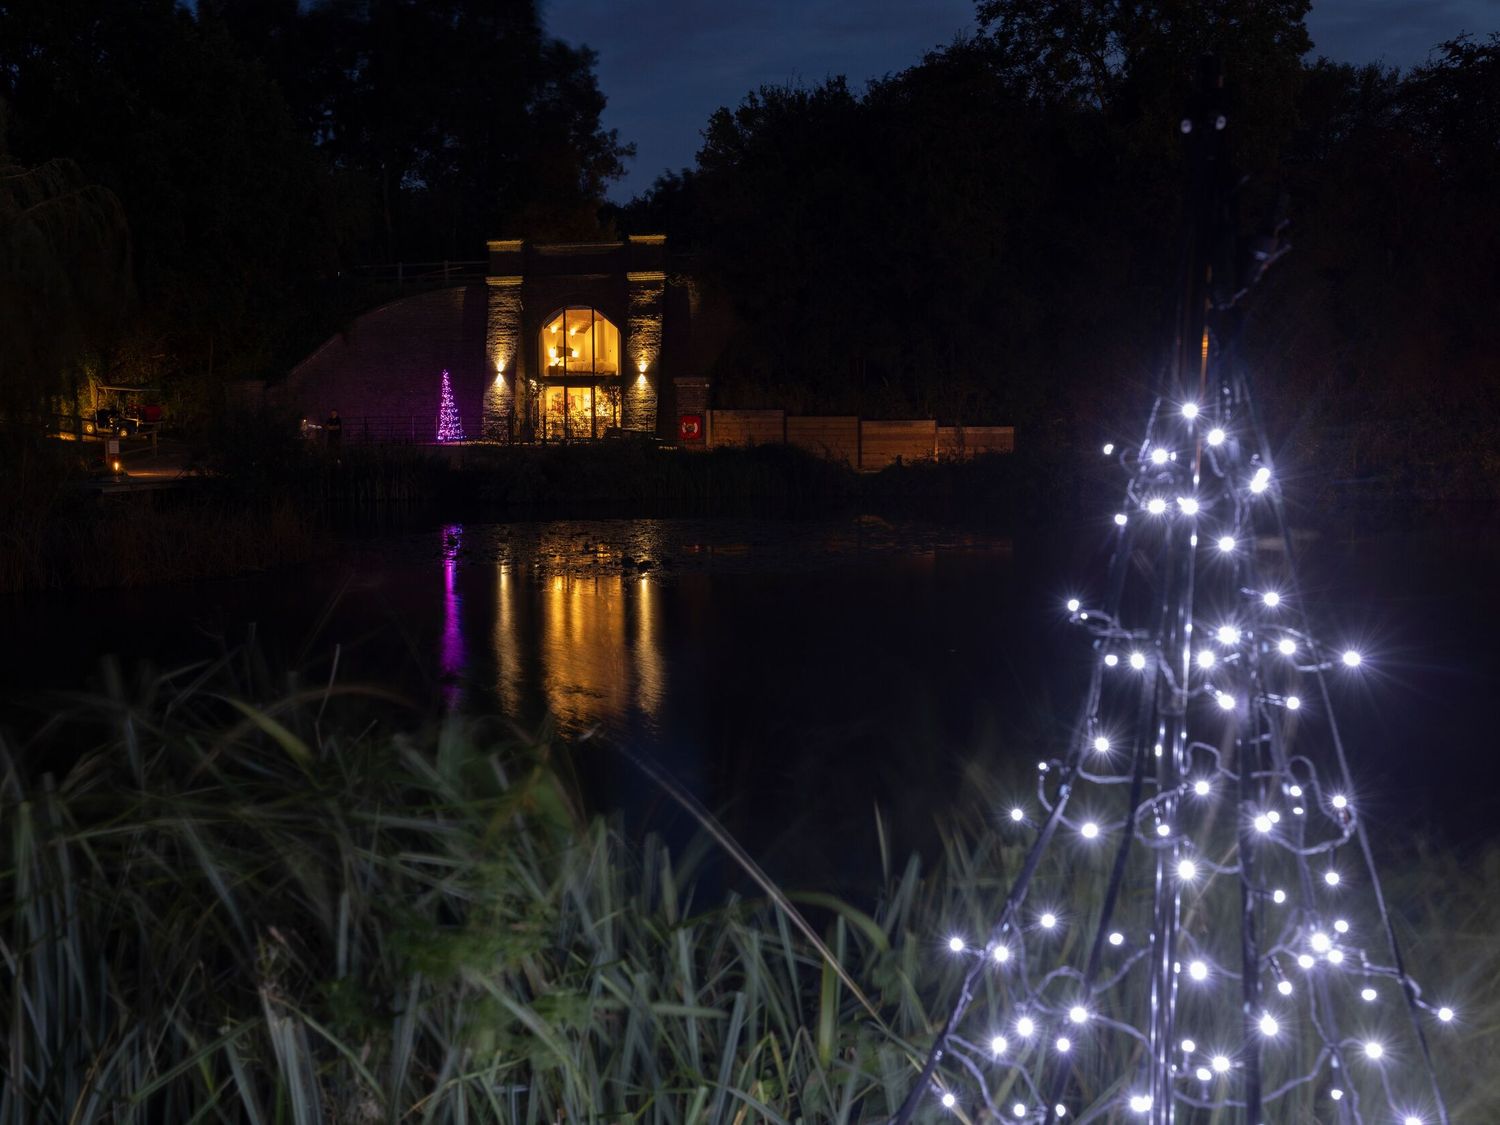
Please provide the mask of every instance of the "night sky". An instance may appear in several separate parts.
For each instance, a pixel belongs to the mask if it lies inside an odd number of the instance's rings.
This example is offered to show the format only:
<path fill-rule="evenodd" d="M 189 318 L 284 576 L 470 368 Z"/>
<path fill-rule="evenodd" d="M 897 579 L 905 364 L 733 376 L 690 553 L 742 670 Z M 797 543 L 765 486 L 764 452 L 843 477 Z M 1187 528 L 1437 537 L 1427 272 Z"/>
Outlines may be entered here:
<path fill-rule="evenodd" d="M 715 0 L 548 0 L 545 11 L 550 32 L 569 41 L 587 44 L 599 53 L 599 81 L 609 100 L 604 122 L 638 147 L 629 175 L 610 190 L 611 197 L 621 202 L 648 188 L 660 171 L 691 166 L 706 119 L 718 106 L 738 104 L 746 92 L 764 84 L 815 83 L 842 73 L 854 84 L 911 66 L 926 52 L 974 28 L 972 0 L 760 0 L 744 4 Z M 1500 0 L 1317 0 L 1307 22 L 1317 52 L 1341 61 L 1380 61 L 1405 68 L 1424 60 L 1432 46 L 1466 30 L 1481 35 L 1500 29 Z"/>

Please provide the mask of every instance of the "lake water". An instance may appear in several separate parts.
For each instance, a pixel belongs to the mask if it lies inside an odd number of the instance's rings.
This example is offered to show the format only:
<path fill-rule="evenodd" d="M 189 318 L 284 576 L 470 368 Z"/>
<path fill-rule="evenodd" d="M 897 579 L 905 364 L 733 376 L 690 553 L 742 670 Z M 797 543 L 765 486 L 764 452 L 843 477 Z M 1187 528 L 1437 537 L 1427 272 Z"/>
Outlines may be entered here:
<path fill-rule="evenodd" d="M 861 516 L 801 522 L 762 520 L 621 520 L 440 524 L 348 538 L 336 563 L 258 578 L 161 590 L 0 601 L 5 686 L 11 715 L 25 714 L 42 692 L 96 683 L 101 654 L 165 666 L 201 658 L 254 632 L 272 660 L 307 663 L 342 645 L 344 676 L 396 684 L 425 706 L 501 715 L 532 733 L 550 721 L 570 740 L 593 731 L 576 758 L 594 794 L 652 823 L 675 823 L 659 791 L 599 742 L 623 742 L 652 754 L 729 824 L 771 869 L 833 885 L 868 874 L 877 854 L 873 809 L 879 804 L 900 844 L 930 844 L 943 810 L 1051 753 L 1067 738 L 1086 673 L 1088 646 L 1060 612 L 1061 599 L 1099 572 L 1100 529 L 1059 528 L 1006 535 L 980 529 Z M 1361 639 L 1369 654 L 1368 674 L 1340 711 L 1377 835 L 1435 823 L 1453 839 L 1472 840 L 1495 831 L 1478 813 L 1488 803 L 1494 685 L 1488 655 L 1500 617 L 1496 543 L 1430 535 L 1308 544 L 1303 579 L 1318 613 Z"/>

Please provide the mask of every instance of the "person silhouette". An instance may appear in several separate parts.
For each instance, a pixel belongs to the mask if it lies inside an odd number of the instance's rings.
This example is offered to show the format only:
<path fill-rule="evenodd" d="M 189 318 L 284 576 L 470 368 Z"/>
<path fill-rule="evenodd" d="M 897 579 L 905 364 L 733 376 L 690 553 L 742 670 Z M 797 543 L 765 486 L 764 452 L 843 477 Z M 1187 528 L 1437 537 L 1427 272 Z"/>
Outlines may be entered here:
<path fill-rule="evenodd" d="M 336 458 L 341 454 L 342 440 L 342 422 L 336 409 L 330 411 L 330 413 L 324 424 L 326 435 L 326 444 L 329 454 Z"/>

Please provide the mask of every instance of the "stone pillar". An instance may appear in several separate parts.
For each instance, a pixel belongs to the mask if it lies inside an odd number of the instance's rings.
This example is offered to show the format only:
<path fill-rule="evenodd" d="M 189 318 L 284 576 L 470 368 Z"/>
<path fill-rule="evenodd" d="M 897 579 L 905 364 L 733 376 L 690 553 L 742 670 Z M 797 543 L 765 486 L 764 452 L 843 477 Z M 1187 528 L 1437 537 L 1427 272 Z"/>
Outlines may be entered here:
<path fill-rule="evenodd" d="M 673 383 L 678 417 L 671 420 L 678 446 L 683 449 L 703 451 L 708 448 L 706 437 L 710 384 L 710 379 L 700 376 L 674 378 Z M 698 430 L 695 434 L 682 434 L 682 418 L 696 418 Z"/>
<path fill-rule="evenodd" d="M 661 376 L 662 318 L 665 287 L 665 237 L 660 235 L 638 235 L 627 238 L 627 250 L 630 267 L 626 274 L 628 304 L 625 348 L 627 368 L 623 372 L 623 428 L 652 434 L 657 428 L 658 388 Z"/>
<path fill-rule="evenodd" d="M 483 440 L 506 442 L 515 439 L 518 413 L 525 405 L 525 373 L 522 350 L 522 292 L 520 276 L 490 276 L 486 278 L 488 302 L 486 333 L 486 355 L 491 381 L 485 392 L 481 430 Z"/>

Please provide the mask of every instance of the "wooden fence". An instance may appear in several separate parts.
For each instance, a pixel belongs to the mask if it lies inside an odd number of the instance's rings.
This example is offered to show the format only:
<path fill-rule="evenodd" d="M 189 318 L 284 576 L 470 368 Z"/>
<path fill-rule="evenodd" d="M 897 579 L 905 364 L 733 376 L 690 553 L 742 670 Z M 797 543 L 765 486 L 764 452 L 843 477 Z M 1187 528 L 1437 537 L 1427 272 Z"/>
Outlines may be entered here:
<path fill-rule="evenodd" d="M 907 463 L 940 459 L 957 460 L 990 453 L 1014 452 L 1014 427 L 993 426 L 938 426 L 935 420 L 864 420 L 854 416 L 788 416 L 782 410 L 711 410 L 707 412 L 707 448 L 732 447 L 786 443 L 867 472 L 875 472 L 897 462 Z"/>

